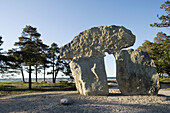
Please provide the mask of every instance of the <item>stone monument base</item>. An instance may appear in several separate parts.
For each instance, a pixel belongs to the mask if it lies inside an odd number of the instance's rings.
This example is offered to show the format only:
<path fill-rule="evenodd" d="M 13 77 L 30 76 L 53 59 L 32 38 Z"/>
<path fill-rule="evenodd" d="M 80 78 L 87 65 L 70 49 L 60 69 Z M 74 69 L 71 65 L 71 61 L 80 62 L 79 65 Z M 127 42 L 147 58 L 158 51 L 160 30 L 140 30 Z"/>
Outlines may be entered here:
<path fill-rule="evenodd" d="M 87 56 L 83 57 L 74 57 L 72 61 L 70 62 L 70 66 L 74 79 L 75 79 L 76 87 L 78 91 L 81 95 L 100 95 L 107 96 L 109 93 L 107 81 L 107 78 L 105 70 L 104 61 L 104 57 L 92 56 L 89 57 Z"/>

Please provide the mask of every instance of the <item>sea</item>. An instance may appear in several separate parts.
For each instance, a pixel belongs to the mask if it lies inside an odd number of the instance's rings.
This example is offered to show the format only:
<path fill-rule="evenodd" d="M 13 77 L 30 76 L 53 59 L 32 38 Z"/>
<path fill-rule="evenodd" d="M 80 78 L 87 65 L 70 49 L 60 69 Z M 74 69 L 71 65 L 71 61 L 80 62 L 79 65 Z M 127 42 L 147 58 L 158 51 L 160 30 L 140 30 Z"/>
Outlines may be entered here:
<path fill-rule="evenodd" d="M 22 81 L 22 78 L 0 78 L 0 82 L 4 82 L 15 81 Z M 72 79 L 63 77 L 64 78 L 56 78 L 56 82 L 67 81 L 74 81 Z M 52 78 L 45 78 L 45 81 L 48 82 L 52 82 Z M 117 78 L 115 77 L 107 77 L 108 80 L 114 80 Z M 38 80 L 37 78 L 38 82 L 43 82 L 44 80 L 44 78 L 38 78 Z M 32 82 L 35 82 L 37 80 L 34 78 L 32 78 Z M 25 81 L 28 81 L 29 79 L 30 78 L 25 78 Z"/>

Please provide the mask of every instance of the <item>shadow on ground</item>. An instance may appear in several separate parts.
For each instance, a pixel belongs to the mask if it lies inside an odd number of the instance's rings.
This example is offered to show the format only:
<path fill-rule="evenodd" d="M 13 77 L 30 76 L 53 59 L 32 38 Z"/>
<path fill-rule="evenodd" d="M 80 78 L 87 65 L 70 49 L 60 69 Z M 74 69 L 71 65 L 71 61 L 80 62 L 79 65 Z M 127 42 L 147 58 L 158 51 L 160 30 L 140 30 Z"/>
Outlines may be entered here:
<path fill-rule="evenodd" d="M 110 113 L 114 112 L 139 113 L 146 113 L 144 112 L 151 113 L 161 113 L 165 112 L 166 113 L 170 112 L 170 102 L 170 98 L 169 96 L 161 95 L 155 96 L 151 99 L 158 98 L 163 99 L 165 100 L 161 101 L 163 103 L 157 102 L 152 102 L 140 103 L 141 99 L 149 100 L 151 96 L 127 96 L 116 93 L 112 93 L 111 92 L 109 96 L 82 96 L 75 92 L 71 92 L 71 94 L 68 90 L 67 92 L 58 92 L 50 94 L 43 94 L 26 95 L 14 97 L 12 98 L 0 99 L 0 111 L 1 113 L 12 112 L 25 112 L 32 113 L 32 112 L 36 113 L 40 112 L 57 113 L 62 113 L 66 112 L 71 113 L 82 113 L 80 112 L 87 113 Z M 75 102 L 71 105 L 65 106 L 60 104 L 60 100 L 64 97 L 69 97 Z"/>

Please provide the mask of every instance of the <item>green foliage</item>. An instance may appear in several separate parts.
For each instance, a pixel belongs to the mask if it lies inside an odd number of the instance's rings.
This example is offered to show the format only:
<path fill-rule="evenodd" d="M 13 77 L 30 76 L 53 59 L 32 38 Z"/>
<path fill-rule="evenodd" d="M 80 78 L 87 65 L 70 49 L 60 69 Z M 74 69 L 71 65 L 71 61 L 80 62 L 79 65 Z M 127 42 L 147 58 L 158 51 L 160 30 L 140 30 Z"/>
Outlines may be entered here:
<path fill-rule="evenodd" d="M 146 41 L 137 49 L 148 52 L 150 56 L 154 61 L 156 66 L 156 69 L 158 73 L 168 73 L 166 74 L 170 75 L 170 37 L 165 34 L 166 33 L 158 32 L 157 35 L 158 36 L 154 38 L 154 42 Z"/>
<path fill-rule="evenodd" d="M 31 76 L 32 71 L 35 71 L 32 69 L 35 69 L 36 81 L 37 79 L 37 74 L 40 73 L 41 73 L 42 68 L 44 71 L 44 82 L 45 80 L 46 68 L 50 68 L 52 70 L 47 74 L 52 74 L 53 82 L 54 84 L 56 79 L 56 78 L 59 71 L 60 71 L 67 75 L 71 75 L 71 72 L 68 64 L 69 62 L 61 60 L 59 55 L 60 51 L 60 49 L 56 43 L 52 43 L 50 48 L 47 45 L 43 44 L 42 40 L 40 38 L 41 35 L 37 32 L 37 29 L 31 26 L 26 26 L 23 30 L 23 31 L 20 37 L 19 36 L 19 41 L 14 43 L 14 45 L 18 47 L 14 48 L 13 48 L 8 51 L 8 55 L 14 59 L 13 62 L 13 67 L 10 67 L 13 69 L 20 70 L 23 77 L 23 82 L 24 80 L 24 76 L 23 69 L 25 68 L 29 74 L 29 79 Z M 27 66 L 29 67 L 24 67 Z M 33 67 L 35 68 L 32 68 Z"/>
<path fill-rule="evenodd" d="M 159 32 L 157 33 L 157 37 L 154 38 L 154 43 L 148 42 L 150 41 L 144 41 L 146 42 L 142 45 L 143 46 L 138 48 L 148 52 L 149 53 L 151 57 L 154 61 L 156 65 L 156 70 L 157 68 L 158 73 L 167 73 L 170 77 L 170 36 L 167 36 L 165 33 Z M 161 20 L 161 23 L 155 23 L 150 25 L 150 26 L 155 27 L 169 27 L 170 25 L 170 1 L 168 0 L 163 3 L 165 4 L 162 4 L 160 8 L 166 10 L 164 11 L 168 14 L 167 15 L 163 15 L 161 16 L 157 15 L 158 19 Z"/>
<path fill-rule="evenodd" d="M 10 70 L 9 67 L 12 66 L 12 61 L 13 59 L 9 56 L 4 55 L 4 52 L 1 52 L 2 48 L 0 48 L 0 75 L 1 77 L 5 76 L 3 75 L 8 76 L 10 75 L 5 75 L 6 74 L 9 72 L 14 72 Z M 0 47 L 3 43 L 2 38 L 0 35 Z M 11 74 L 11 76 L 12 76 L 12 75 Z"/>
<path fill-rule="evenodd" d="M 47 47 L 45 44 L 43 44 L 41 39 L 40 38 L 41 35 L 37 32 L 37 28 L 35 28 L 31 26 L 26 26 L 23 30 L 23 31 L 21 35 L 21 37 L 19 37 L 19 41 L 14 44 L 16 46 L 18 46 L 18 48 L 16 48 L 15 55 L 14 57 L 19 62 L 25 65 L 26 66 L 30 66 L 28 67 L 29 77 L 29 89 L 31 89 L 31 80 L 32 66 L 36 65 L 37 66 L 38 66 L 38 64 L 42 58 L 42 54 L 41 54 L 43 49 Z M 17 57 L 15 57 L 15 56 L 19 56 Z M 37 72 L 37 67 L 36 69 Z"/>
<path fill-rule="evenodd" d="M 69 65 L 70 61 L 71 60 L 64 60 L 63 62 L 64 66 L 63 73 L 67 76 L 68 76 L 72 79 L 74 79 L 72 75 L 72 73 Z"/>
<path fill-rule="evenodd" d="M 51 71 L 49 72 L 48 73 L 48 74 L 52 74 L 52 79 L 54 84 L 56 79 L 56 78 L 59 71 L 63 69 L 62 61 L 59 56 L 60 50 L 57 44 L 56 43 L 52 43 L 50 48 L 49 49 L 48 54 L 50 63 L 50 67 L 52 67 Z"/>
<path fill-rule="evenodd" d="M 170 84 L 170 78 L 165 78 L 161 79 L 160 77 L 160 83 L 165 84 Z"/>
<path fill-rule="evenodd" d="M 10 68 L 14 70 L 20 71 L 22 75 L 24 82 L 24 68 L 29 74 L 29 87 L 31 90 L 31 77 L 32 71 L 36 70 L 35 71 L 36 79 L 37 81 L 37 74 L 40 73 L 41 73 L 42 68 L 44 71 L 44 82 L 45 80 L 46 68 L 50 68 L 52 70 L 47 74 L 52 74 L 53 82 L 54 84 L 59 71 L 62 72 L 63 72 L 63 74 L 71 77 L 72 78 L 70 69 L 69 65 L 69 61 L 63 60 L 60 59 L 60 49 L 56 43 L 52 43 L 50 48 L 44 44 L 40 38 L 41 34 L 38 33 L 37 28 L 35 28 L 31 26 L 26 26 L 23 30 L 20 37 L 19 36 L 19 41 L 14 43 L 15 48 L 9 49 L 8 52 L 8 56 L 11 59 L 12 65 L 10 65 Z M 3 42 L 1 41 L 2 37 L 0 37 L 0 44 L 1 46 Z M 7 56 L 3 56 L 6 57 L 7 57 Z"/>
<path fill-rule="evenodd" d="M 2 52 L 1 53 L 2 48 L 0 48 L 0 72 L 1 74 L 5 72 L 6 68 L 5 69 L 6 65 L 6 60 L 7 60 L 6 56 L 4 56 Z M 0 47 L 3 43 L 2 38 L 0 35 Z"/>
<path fill-rule="evenodd" d="M 165 3 L 161 5 L 161 7 L 159 8 L 166 10 L 164 11 L 168 14 L 166 15 L 159 16 L 157 13 L 157 15 L 158 19 L 161 20 L 161 23 L 158 23 L 150 24 L 150 26 L 155 27 L 169 27 L 170 25 L 170 1 L 168 0 L 166 1 L 165 2 Z"/>
<path fill-rule="evenodd" d="M 15 46 L 16 46 L 20 47 L 18 48 L 19 50 L 17 52 L 18 56 L 22 57 L 22 59 L 25 64 L 25 65 L 30 66 L 31 64 L 31 66 L 35 65 L 35 62 L 39 59 L 39 55 L 38 52 L 40 51 L 39 44 L 42 41 L 38 38 L 41 36 L 37 31 L 36 28 L 34 28 L 30 26 L 26 26 L 23 30 L 21 37 L 19 37 L 19 41 L 17 42 L 15 42 Z"/>
<path fill-rule="evenodd" d="M 0 35 L 0 47 L 3 43 L 2 38 Z M 2 49 L 3 48 L 0 48 L 0 52 Z M 2 54 L 1 51 L 0 54 Z"/>
<path fill-rule="evenodd" d="M 69 65 L 70 61 L 60 59 L 60 49 L 56 43 L 52 43 L 50 49 L 49 47 L 49 51 L 48 54 L 50 63 L 50 67 L 52 67 L 51 71 L 49 72 L 48 73 L 48 74 L 52 74 L 53 82 L 54 84 L 56 79 L 56 78 L 59 71 L 63 73 L 64 75 L 69 76 L 71 77 L 69 78 L 73 78 L 71 74 L 71 71 Z"/>

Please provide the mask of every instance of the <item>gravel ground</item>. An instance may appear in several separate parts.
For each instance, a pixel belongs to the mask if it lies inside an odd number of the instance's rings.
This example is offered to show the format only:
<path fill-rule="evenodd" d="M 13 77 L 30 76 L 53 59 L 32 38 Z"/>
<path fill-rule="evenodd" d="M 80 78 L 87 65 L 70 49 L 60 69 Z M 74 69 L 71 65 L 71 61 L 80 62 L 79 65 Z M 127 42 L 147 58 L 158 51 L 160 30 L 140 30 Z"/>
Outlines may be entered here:
<path fill-rule="evenodd" d="M 110 91 L 110 95 L 108 96 L 83 96 L 79 95 L 76 91 L 70 91 L 50 92 L 29 94 L 27 94 L 12 96 L 1 97 L 0 100 L 0 113 L 16 113 L 14 112 L 23 113 L 170 113 L 170 86 L 162 86 L 162 88 L 159 92 L 159 96 L 129 96 L 121 95 L 119 91 L 116 87 L 111 87 L 109 91 Z M 75 102 L 71 105 L 61 105 L 60 103 L 60 99 L 65 97 L 68 97 L 70 98 Z"/>

